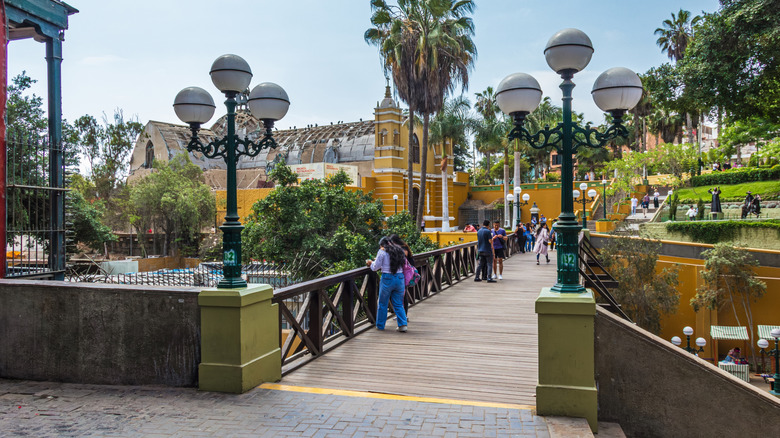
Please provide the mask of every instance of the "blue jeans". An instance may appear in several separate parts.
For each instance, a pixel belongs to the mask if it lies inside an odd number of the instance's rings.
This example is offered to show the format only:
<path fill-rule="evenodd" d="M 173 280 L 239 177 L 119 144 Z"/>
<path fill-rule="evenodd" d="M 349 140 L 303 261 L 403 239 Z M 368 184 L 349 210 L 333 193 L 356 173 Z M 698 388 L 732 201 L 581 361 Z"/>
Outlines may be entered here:
<path fill-rule="evenodd" d="M 390 301 L 396 315 L 397 323 L 399 327 L 407 325 L 407 319 L 403 304 L 405 291 L 404 274 L 402 273 L 393 274 L 383 273 L 381 277 L 380 282 L 376 327 L 380 330 L 384 330 L 387 318 L 388 306 L 388 301 Z"/>

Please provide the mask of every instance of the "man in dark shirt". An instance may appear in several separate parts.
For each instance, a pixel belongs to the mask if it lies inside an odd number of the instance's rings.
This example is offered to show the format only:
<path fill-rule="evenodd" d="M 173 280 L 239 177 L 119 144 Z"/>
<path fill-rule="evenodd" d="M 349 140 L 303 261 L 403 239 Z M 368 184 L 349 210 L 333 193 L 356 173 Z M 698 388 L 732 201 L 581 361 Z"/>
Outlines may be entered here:
<path fill-rule="evenodd" d="M 502 280 L 503 267 L 503 263 L 505 256 L 505 244 L 507 240 L 507 234 L 505 230 L 500 227 L 500 221 L 494 221 L 494 228 L 492 232 L 492 242 L 494 250 L 493 265 L 494 278 Z"/>
<path fill-rule="evenodd" d="M 483 281 L 479 278 L 481 273 L 483 279 L 495 283 L 496 281 L 492 279 L 492 275 L 491 268 L 493 255 L 492 240 L 492 234 L 489 228 L 490 222 L 489 220 L 485 220 L 477 234 L 478 240 L 479 264 L 475 276 L 475 281 Z"/>

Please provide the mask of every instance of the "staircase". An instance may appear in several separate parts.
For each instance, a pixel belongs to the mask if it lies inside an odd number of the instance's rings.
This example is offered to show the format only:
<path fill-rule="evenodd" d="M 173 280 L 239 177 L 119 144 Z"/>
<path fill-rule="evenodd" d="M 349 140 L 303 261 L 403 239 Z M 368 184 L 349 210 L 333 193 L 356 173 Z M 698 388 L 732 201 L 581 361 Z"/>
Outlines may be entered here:
<path fill-rule="evenodd" d="M 620 305 L 615 299 L 612 292 L 619 287 L 619 282 L 608 272 L 599 259 L 599 250 L 593 246 L 585 235 L 581 233 L 579 247 L 579 252 L 580 266 L 579 271 L 585 287 L 593 290 L 604 300 L 598 304 L 604 307 L 604 308 L 630 322 L 632 322 L 622 309 Z"/>

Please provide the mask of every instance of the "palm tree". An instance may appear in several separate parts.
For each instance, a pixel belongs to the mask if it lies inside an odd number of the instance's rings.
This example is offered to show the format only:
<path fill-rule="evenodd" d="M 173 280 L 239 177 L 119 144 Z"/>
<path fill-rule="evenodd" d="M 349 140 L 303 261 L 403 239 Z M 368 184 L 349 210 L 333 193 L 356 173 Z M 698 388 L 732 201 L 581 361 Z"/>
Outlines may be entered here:
<path fill-rule="evenodd" d="M 526 127 L 531 132 L 537 132 L 541 130 L 546 126 L 554 127 L 563 120 L 563 115 L 562 108 L 552 104 L 550 97 L 545 96 L 540 103 L 539 107 L 526 117 Z M 543 167 L 549 167 L 551 149 L 535 149 L 523 141 L 518 144 L 519 150 L 522 150 L 534 167 L 535 176 L 539 178 Z"/>
<path fill-rule="evenodd" d="M 442 144 L 442 157 L 447 153 L 444 147 L 445 141 L 450 141 L 452 145 L 453 157 L 453 164 L 457 170 L 465 167 L 462 157 L 468 155 L 468 135 L 472 122 L 472 118 L 469 112 L 471 104 L 467 98 L 461 95 L 455 98 L 447 99 L 442 110 L 437 113 L 430 125 L 430 141 L 434 144 Z"/>
<path fill-rule="evenodd" d="M 667 55 L 670 59 L 676 62 L 684 58 L 686 49 L 694 34 L 694 28 L 703 18 L 697 15 L 691 18 L 691 12 L 680 9 L 677 15 L 671 14 L 672 18 L 663 21 L 663 27 L 656 29 L 654 33 L 660 37 L 657 40 L 657 44 Z M 690 114 L 686 112 L 686 124 L 688 131 L 689 143 L 693 143 L 693 138 L 692 119 Z"/>
<path fill-rule="evenodd" d="M 468 74 L 473 65 L 476 54 L 476 48 L 471 38 L 474 33 L 473 20 L 466 15 L 472 12 L 475 6 L 473 0 L 398 0 L 398 6 L 390 6 L 385 0 L 371 0 L 372 13 L 371 22 L 375 27 L 368 29 L 364 35 L 366 42 L 380 47 L 380 54 L 383 58 L 385 71 L 391 73 L 400 97 L 409 105 L 411 117 L 416 112 L 423 114 L 423 135 L 421 161 L 420 194 L 416 217 L 419 226 L 422 221 L 423 208 L 425 204 L 425 191 L 428 144 L 429 117 L 443 108 L 445 97 L 455 89 L 456 84 L 460 83 L 465 91 L 468 83 Z M 412 200 L 413 162 L 411 154 L 408 163 L 409 195 Z M 410 118 L 410 146 L 413 138 L 413 126 Z"/>
<path fill-rule="evenodd" d="M 667 55 L 670 59 L 676 62 L 684 58 L 685 51 L 690 40 L 693 36 L 694 28 L 703 18 L 697 15 L 691 18 L 691 12 L 680 9 L 677 15 L 671 14 L 671 20 L 667 19 L 663 21 L 663 27 L 657 28 L 654 33 L 658 36 L 657 44 Z"/>

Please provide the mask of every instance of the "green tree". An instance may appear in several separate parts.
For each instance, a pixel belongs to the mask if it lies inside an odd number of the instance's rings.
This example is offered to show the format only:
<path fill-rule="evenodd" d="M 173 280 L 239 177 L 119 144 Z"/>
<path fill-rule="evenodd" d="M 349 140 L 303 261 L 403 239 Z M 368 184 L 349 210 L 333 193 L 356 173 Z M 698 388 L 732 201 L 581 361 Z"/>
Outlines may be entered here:
<path fill-rule="evenodd" d="M 275 189 L 265 198 L 255 203 L 242 231 L 243 250 L 247 258 L 285 263 L 291 263 L 305 256 L 317 263 L 300 267 L 305 271 L 300 274 L 305 279 L 356 268 L 364 265 L 366 258 L 376 250 L 377 236 L 381 235 L 383 217 L 381 201 L 375 200 L 370 194 L 344 189 L 350 181 L 348 176 L 342 172 L 321 180 L 306 180 L 295 186 L 296 177 L 289 167 L 278 164 L 269 176 L 276 184 Z"/>
<path fill-rule="evenodd" d="M 772 123 L 780 123 L 780 31 L 780 2 L 773 0 L 721 0 L 721 10 L 711 14 L 706 14 L 703 23 L 697 27 L 695 36 L 691 41 L 680 64 L 685 83 L 690 84 L 698 99 L 707 107 L 717 107 L 734 120 L 748 119 L 755 116 L 760 117 Z"/>
<path fill-rule="evenodd" d="M 631 238 L 616 238 L 609 241 L 602 251 L 605 266 L 620 284 L 614 293 L 615 299 L 630 318 L 641 327 L 656 334 L 660 332 L 661 315 L 674 313 L 679 306 L 678 273 L 676 269 L 665 268 L 659 272 L 655 269 L 661 246 L 660 242 L 645 239 Z"/>
<path fill-rule="evenodd" d="M 176 247 L 188 253 L 197 253 L 199 242 L 199 234 L 202 228 L 212 222 L 216 213 L 215 208 L 215 200 L 209 186 L 205 184 L 202 170 L 191 162 L 187 154 L 182 153 L 175 156 L 168 162 L 154 161 L 154 171 L 129 187 L 129 195 L 130 221 L 139 233 L 144 233 L 150 225 L 154 225 L 165 234 L 163 254 L 168 255 L 175 243 Z M 171 241 L 174 235 L 177 239 L 176 243 Z"/>
<path fill-rule="evenodd" d="M 446 140 L 452 143 L 453 157 L 453 163 L 455 170 L 461 170 L 465 169 L 467 159 L 470 158 L 468 135 L 472 121 L 469 113 L 470 105 L 469 100 L 463 96 L 455 98 L 447 99 L 443 108 L 437 113 L 430 126 L 430 132 L 431 142 L 435 144 L 439 143 L 443 145 Z"/>
<path fill-rule="evenodd" d="M 43 98 L 34 94 L 28 95 L 27 91 L 37 80 L 30 78 L 24 70 L 22 73 L 14 77 L 7 90 L 6 113 L 6 123 L 9 133 L 13 133 L 22 137 L 39 137 L 46 134 L 48 127 L 48 121 L 43 108 Z"/>
<path fill-rule="evenodd" d="M 747 119 L 737 120 L 725 127 L 719 134 L 719 139 L 721 146 L 727 152 L 736 151 L 737 161 L 741 161 L 741 147 L 751 142 L 755 142 L 759 152 L 767 142 L 780 137 L 780 123 L 772 123 L 760 117 L 752 117 Z"/>
<path fill-rule="evenodd" d="M 702 16 L 695 16 L 691 18 L 691 12 L 680 9 L 677 15 L 671 14 L 672 18 L 664 20 L 661 27 L 656 29 L 654 33 L 658 36 L 657 44 L 667 55 L 672 61 L 678 61 L 684 58 L 687 47 L 693 35 L 695 26 L 702 20 Z"/>
<path fill-rule="evenodd" d="M 102 219 L 104 214 L 104 207 L 102 201 L 96 201 L 92 203 L 86 200 L 79 190 L 73 190 L 67 193 L 71 227 L 75 241 L 86 245 L 95 250 L 102 250 L 107 254 L 105 243 L 116 241 L 117 238 L 110 228 L 102 223 Z"/>
<path fill-rule="evenodd" d="M 747 324 L 751 332 L 751 339 L 754 338 L 754 329 L 751 302 L 758 300 L 766 291 L 766 283 L 757 278 L 754 269 L 759 266 L 758 261 L 745 249 L 738 248 L 726 243 L 718 243 L 711 249 L 701 253 L 705 260 L 704 268 L 700 274 L 704 282 L 690 302 L 696 312 L 702 309 L 719 310 L 725 305 L 730 305 L 738 326 L 743 324 L 740 321 L 740 314 L 744 315 Z M 756 364 L 755 353 L 751 343 L 752 362 Z"/>

